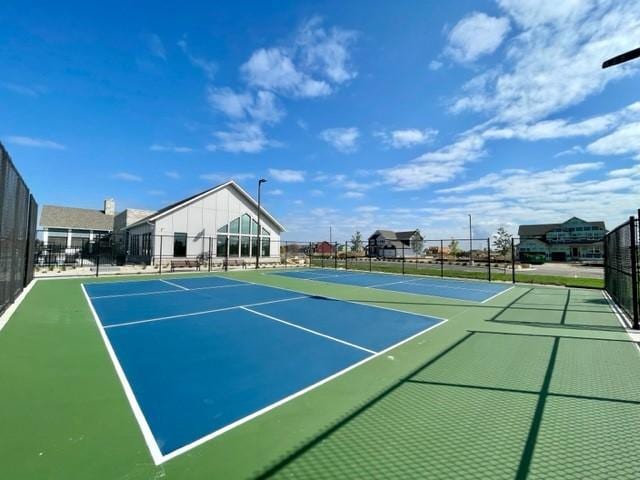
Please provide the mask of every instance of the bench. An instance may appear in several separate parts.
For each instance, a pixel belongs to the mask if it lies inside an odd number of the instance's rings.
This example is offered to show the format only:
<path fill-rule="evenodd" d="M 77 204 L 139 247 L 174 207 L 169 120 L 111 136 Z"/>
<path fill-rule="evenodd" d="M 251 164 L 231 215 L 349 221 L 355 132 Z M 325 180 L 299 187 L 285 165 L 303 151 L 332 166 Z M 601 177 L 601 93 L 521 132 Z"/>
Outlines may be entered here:
<path fill-rule="evenodd" d="M 177 268 L 196 268 L 199 272 L 201 266 L 199 261 L 195 260 L 183 259 L 175 259 L 171 261 L 171 271 L 173 272 Z"/>
<path fill-rule="evenodd" d="M 247 264 L 246 260 L 242 259 L 224 259 L 223 264 L 224 267 L 227 268 L 231 266 L 243 266 L 241 267 L 246 270 Z"/>

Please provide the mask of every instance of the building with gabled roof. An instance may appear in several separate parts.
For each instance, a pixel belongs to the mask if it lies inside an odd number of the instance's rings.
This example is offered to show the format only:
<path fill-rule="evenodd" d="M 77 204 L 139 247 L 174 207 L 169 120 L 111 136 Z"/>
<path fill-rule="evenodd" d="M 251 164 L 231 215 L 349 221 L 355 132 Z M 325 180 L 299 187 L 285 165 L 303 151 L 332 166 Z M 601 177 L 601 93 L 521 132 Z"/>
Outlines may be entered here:
<path fill-rule="evenodd" d="M 263 207 L 259 210 L 262 232 L 258 235 L 258 203 L 234 181 L 229 181 L 169 205 L 125 227 L 127 234 L 127 254 L 129 259 L 153 263 L 160 258 L 165 259 L 198 257 L 209 251 L 215 257 L 235 259 L 255 259 L 259 247 L 261 259 L 266 263 L 279 261 L 280 234 L 286 229 Z M 205 245 L 210 240 L 212 245 Z M 258 236 L 261 241 L 258 246 Z"/>
<path fill-rule="evenodd" d="M 588 222 L 577 217 L 573 217 L 563 223 L 523 225 L 519 227 L 518 234 L 520 238 L 518 249 L 519 258 L 524 262 L 531 258 L 543 256 L 546 260 L 561 261 L 584 261 L 603 260 L 603 239 L 607 231 L 603 221 Z"/>
<path fill-rule="evenodd" d="M 43 243 L 48 245 L 66 248 L 80 247 L 84 244 L 93 240 L 95 236 L 100 236 L 112 232 L 114 227 L 115 203 L 113 199 L 105 199 L 103 210 L 99 210 L 51 205 L 43 205 L 39 222 Z"/>
<path fill-rule="evenodd" d="M 367 248 L 367 255 L 379 258 L 407 258 L 420 256 L 422 250 L 421 246 L 423 238 L 418 229 L 410 231 L 403 231 L 395 232 L 388 230 L 376 230 L 369 238 Z"/>

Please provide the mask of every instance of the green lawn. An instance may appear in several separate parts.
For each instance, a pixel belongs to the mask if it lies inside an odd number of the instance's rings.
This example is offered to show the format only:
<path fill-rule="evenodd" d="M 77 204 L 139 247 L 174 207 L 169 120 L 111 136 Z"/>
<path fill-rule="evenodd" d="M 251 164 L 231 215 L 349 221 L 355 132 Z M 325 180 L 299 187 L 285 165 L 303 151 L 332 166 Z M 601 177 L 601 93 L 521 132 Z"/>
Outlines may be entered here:
<path fill-rule="evenodd" d="M 522 283 L 600 289 L 604 288 L 604 280 L 595 278 L 555 276 L 551 275 L 525 274 L 516 272 L 516 283 Z M 410 262 L 405 262 L 404 273 L 440 277 L 441 275 L 448 278 L 462 278 L 482 280 L 488 280 L 488 270 L 485 266 L 485 271 L 468 271 L 445 268 L 441 271 L 439 267 L 428 264 L 418 264 Z M 392 273 L 403 273 L 402 264 L 371 262 L 371 269 L 368 261 L 355 262 L 350 260 L 347 265 L 348 269 L 368 271 L 373 271 Z M 503 268 L 492 268 L 491 279 L 495 281 L 511 282 L 513 277 L 509 269 L 505 274 Z M 336 262 L 314 258 L 310 261 L 312 265 L 318 267 L 333 268 Z M 345 260 L 339 260 L 337 264 L 338 268 L 345 268 Z"/>
<path fill-rule="evenodd" d="M 327 479 L 374 478 L 488 478 L 640 479 L 640 466 L 632 456 L 640 428 L 640 360 L 638 350 L 618 324 L 600 291 L 519 285 L 485 304 L 478 304 L 289 278 L 264 272 L 246 271 L 226 275 L 308 293 L 364 302 L 448 318 L 445 324 L 312 391 L 163 464 L 154 465 L 80 289 L 79 279 L 39 281 L 0 334 L 0 479 L 226 479 L 258 477 Z"/>

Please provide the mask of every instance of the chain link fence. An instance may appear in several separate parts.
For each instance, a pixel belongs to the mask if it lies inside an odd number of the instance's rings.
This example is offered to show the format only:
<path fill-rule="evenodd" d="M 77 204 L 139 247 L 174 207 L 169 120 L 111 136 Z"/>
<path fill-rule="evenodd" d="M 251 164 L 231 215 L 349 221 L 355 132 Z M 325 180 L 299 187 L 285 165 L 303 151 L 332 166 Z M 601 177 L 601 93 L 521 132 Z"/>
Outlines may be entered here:
<path fill-rule="evenodd" d="M 2 144 L 0 144 L 0 290 L 0 314 L 4 311 L 16 298 L 33 277 L 33 265 L 32 261 L 35 242 L 37 215 L 37 205 L 26 184 L 15 167 L 9 155 Z"/>
<path fill-rule="evenodd" d="M 605 260 L 605 289 L 611 297 L 631 321 L 634 330 L 640 327 L 638 296 L 638 247 L 639 233 L 638 218 L 631 216 L 628 221 L 620 225 L 606 235 L 604 240 Z"/>

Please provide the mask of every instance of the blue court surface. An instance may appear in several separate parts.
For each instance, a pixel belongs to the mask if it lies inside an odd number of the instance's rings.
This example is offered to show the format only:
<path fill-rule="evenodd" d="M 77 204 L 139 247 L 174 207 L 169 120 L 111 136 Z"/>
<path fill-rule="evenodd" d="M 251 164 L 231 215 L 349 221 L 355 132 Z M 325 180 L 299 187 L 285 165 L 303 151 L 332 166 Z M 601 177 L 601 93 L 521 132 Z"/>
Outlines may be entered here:
<path fill-rule="evenodd" d="M 83 284 L 108 349 L 156 463 L 160 463 L 334 377 L 339 374 L 441 323 L 441 319 L 379 307 L 321 297 L 213 276 L 176 279 Z"/>
<path fill-rule="evenodd" d="M 316 268 L 275 272 L 274 274 L 300 279 L 309 280 L 379 289 L 412 294 L 435 296 L 474 302 L 485 302 L 513 287 L 505 284 L 471 280 L 461 280 L 447 279 L 424 276 L 416 276 L 358 271 L 354 270 L 341 270 Z"/>

